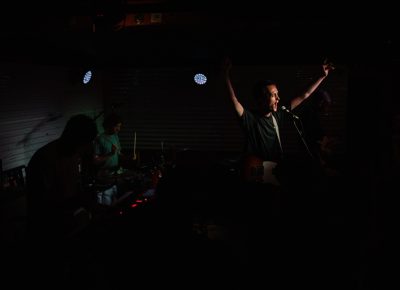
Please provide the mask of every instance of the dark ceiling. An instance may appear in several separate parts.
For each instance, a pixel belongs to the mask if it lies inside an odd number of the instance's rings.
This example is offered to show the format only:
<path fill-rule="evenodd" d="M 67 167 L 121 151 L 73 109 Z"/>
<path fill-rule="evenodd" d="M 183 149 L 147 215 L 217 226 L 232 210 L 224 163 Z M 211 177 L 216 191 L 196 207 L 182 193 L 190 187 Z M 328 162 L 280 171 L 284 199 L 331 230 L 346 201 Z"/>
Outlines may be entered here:
<path fill-rule="evenodd" d="M 164 0 L 112 0 L 93 1 L 85 0 L 65 3 L 51 7 L 32 4 L 32 9 L 21 10 L 17 7 L 1 18 L 2 44 L 0 50 L 0 61 L 27 61 L 48 64 L 81 64 L 86 62 L 101 65 L 139 65 L 150 66 L 199 63 L 215 64 L 225 55 L 229 55 L 236 63 L 273 63 L 320 62 L 325 56 L 342 63 L 360 62 L 387 62 L 398 61 L 398 38 L 396 18 L 374 11 L 374 18 L 366 12 L 356 14 L 341 6 L 320 8 L 323 13 L 312 12 L 304 7 L 291 7 L 290 11 L 282 7 L 259 8 L 253 5 L 244 6 L 236 5 L 224 6 L 225 1 L 218 3 L 219 7 L 214 7 L 216 3 Z M 152 22 L 153 17 L 158 20 Z"/>

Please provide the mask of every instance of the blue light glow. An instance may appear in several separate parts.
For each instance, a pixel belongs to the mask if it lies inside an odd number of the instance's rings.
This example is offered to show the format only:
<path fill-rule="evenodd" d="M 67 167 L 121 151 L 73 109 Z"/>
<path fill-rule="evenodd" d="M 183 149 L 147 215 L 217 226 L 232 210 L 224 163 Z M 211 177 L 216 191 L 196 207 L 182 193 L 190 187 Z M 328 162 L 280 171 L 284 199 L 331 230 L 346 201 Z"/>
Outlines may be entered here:
<path fill-rule="evenodd" d="M 90 82 L 92 76 L 92 72 L 90 70 L 86 72 L 83 78 L 83 83 L 85 84 L 89 83 L 89 80 Z"/>
<path fill-rule="evenodd" d="M 205 84 L 207 82 L 207 78 L 204 74 L 200 73 L 198 73 L 194 76 L 194 80 L 197 84 L 201 85 Z"/>

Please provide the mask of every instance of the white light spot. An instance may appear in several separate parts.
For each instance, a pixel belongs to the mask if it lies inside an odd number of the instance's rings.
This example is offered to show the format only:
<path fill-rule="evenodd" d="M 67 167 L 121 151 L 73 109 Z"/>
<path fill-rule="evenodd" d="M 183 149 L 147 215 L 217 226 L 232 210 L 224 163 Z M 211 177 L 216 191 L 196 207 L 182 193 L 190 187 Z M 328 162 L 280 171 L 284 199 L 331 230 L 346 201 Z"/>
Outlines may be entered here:
<path fill-rule="evenodd" d="M 90 70 L 86 72 L 83 78 L 83 83 L 86 84 L 90 81 L 92 76 L 92 72 Z"/>
<path fill-rule="evenodd" d="M 197 84 L 201 85 L 205 84 L 207 82 L 207 78 L 204 74 L 200 73 L 198 73 L 194 76 L 194 80 Z"/>

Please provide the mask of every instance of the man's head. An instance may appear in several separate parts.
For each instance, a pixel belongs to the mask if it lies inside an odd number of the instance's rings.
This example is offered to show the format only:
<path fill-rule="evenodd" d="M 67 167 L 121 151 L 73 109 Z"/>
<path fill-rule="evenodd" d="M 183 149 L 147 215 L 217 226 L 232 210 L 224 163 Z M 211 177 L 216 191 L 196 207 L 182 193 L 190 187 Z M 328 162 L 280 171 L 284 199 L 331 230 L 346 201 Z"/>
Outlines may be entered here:
<path fill-rule="evenodd" d="M 274 82 L 270 80 L 265 80 L 267 81 L 261 81 L 257 83 L 254 87 L 253 91 L 253 95 L 257 104 L 262 111 L 266 113 L 274 111 L 277 111 L 280 98 L 278 94 L 278 90 L 275 82 Z"/>
<path fill-rule="evenodd" d="M 93 119 L 87 116 L 82 114 L 77 114 L 79 115 L 72 116 L 68 121 L 61 136 L 61 140 L 65 143 L 65 145 L 70 147 L 71 150 L 75 151 L 79 151 L 83 148 L 87 147 L 87 146 L 92 144 L 93 140 L 97 137 L 97 128 L 95 123 Z"/>
<path fill-rule="evenodd" d="M 111 134 L 118 134 L 121 129 L 122 123 L 122 119 L 119 115 L 112 113 L 105 118 L 103 123 L 103 127 L 106 133 Z"/>

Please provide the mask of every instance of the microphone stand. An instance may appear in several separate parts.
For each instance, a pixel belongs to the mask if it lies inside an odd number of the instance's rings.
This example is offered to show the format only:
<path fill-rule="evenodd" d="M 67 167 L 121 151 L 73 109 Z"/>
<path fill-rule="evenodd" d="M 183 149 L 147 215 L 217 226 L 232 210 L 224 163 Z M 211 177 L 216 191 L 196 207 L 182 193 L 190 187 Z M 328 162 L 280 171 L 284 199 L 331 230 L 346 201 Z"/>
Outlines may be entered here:
<path fill-rule="evenodd" d="M 303 131 L 299 129 L 297 125 L 296 120 L 297 119 L 293 118 L 293 123 L 303 143 L 307 151 L 311 158 L 311 159 L 315 159 L 309 148 L 309 147 L 304 137 Z M 302 124 L 300 117 L 298 120 L 299 120 L 302 127 L 303 127 Z"/>

